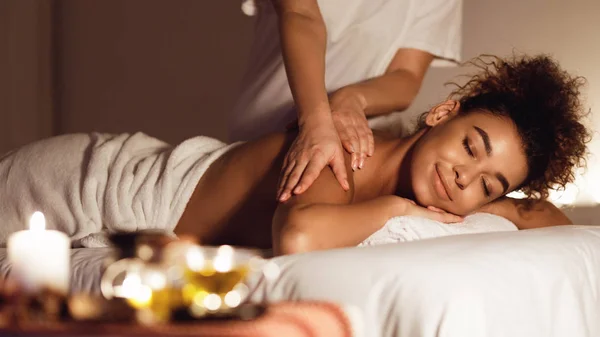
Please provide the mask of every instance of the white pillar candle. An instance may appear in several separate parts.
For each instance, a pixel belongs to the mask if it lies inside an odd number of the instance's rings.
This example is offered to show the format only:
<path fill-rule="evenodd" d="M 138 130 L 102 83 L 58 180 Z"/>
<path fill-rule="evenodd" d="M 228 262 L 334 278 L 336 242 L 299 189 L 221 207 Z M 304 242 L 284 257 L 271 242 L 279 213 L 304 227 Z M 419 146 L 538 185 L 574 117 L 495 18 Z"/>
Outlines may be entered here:
<path fill-rule="evenodd" d="M 27 293 L 34 293 L 43 288 L 48 288 L 64 294 L 68 294 L 70 270 L 70 238 L 65 234 L 57 230 L 45 230 L 45 218 L 41 212 L 35 212 L 31 217 L 29 225 L 30 229 L 16 232 L 9 237 L 7 242 L 8 258 L 12 265 L 11 274 L 19 283 Z"/>

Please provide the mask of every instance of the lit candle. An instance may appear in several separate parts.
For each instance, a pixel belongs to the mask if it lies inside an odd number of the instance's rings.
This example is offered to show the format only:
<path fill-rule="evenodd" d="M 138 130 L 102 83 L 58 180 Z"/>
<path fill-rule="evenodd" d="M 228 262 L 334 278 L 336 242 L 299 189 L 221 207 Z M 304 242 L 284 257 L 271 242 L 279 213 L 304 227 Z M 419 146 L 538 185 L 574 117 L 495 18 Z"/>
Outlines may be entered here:
<path fill-rule="evenodd" d="M 70 238 L 65 234 L 55 230 L 46 230 L 45 218 L 41 212 L 35 212 L 30 219 L 29 230 L 24 230 L 13 233 L 8 239 L 7 243 L 8 257 L 12 265 L 11 276 L 15 278 L 27 293 L 34 293 L 43 288 L 48 288 L 66 295 L 69 288 L 70 262 Z"/>

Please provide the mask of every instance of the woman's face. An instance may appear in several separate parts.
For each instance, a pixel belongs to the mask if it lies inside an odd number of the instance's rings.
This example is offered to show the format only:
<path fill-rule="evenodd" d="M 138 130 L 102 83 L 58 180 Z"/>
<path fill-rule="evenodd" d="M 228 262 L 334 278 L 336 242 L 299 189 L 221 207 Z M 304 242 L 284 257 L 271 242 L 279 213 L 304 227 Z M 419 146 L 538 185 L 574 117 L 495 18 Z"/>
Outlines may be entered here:
<path fill-rule="evenodd" d="M 436 207 L 458 215 L 466 215 L 513 190 L 525 180 L 528 168 L 520 137 L 514 125 L 510 119 L 483 112 L 474 112 L 457 116 L 458 102 L 448 101 L 434 108 L 427 116 L 426 123 L 430 128 L 419 139 L 414 147 L 411 164 L 411 182 L 416 201 L 422 205 Z"/>

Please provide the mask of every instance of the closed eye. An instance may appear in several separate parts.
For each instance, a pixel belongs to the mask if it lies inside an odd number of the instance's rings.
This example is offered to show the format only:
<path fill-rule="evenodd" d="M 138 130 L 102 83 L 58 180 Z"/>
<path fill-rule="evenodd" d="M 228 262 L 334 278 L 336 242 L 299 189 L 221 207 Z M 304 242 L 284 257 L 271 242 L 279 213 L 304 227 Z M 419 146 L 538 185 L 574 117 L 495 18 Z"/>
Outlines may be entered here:
<path fill-rule="evenodd" d="M 468 139 L 469 138 L 465 137 L 462 142 L 464 148 L 469 155 L 469 156 L 474 157 L 474 155 L 469 144 Z"/>
<path fill-rule="evenodd" d="M 491 195 L 491 193 L 487 186 L 486 182 L 484 178 L 482 178 L 482 184 L 484 195 L 489 198 Z"/>

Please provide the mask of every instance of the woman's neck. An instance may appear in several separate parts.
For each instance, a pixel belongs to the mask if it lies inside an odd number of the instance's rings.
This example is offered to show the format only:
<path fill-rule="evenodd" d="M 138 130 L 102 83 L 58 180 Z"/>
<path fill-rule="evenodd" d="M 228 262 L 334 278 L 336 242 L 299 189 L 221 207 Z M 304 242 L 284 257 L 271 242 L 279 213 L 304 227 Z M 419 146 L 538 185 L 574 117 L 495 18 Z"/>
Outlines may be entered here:
<path fill-rule="evenodd" d="M 406 137 L 389 139 L 384 139 L 376 144 L 376 152 L 379 152 L 377 156 L 379 170 L 378 171 L 378 178 L 380 186 L 380 195 L 386 195 L 393 194 L 407 198 L 413 198 L 413 193 L 410 176 L 411 177 L 410 167 L 412 150 L 416 142 L 427 130 L 423 129 L 418 131 L 412 135 Z"/>

